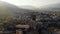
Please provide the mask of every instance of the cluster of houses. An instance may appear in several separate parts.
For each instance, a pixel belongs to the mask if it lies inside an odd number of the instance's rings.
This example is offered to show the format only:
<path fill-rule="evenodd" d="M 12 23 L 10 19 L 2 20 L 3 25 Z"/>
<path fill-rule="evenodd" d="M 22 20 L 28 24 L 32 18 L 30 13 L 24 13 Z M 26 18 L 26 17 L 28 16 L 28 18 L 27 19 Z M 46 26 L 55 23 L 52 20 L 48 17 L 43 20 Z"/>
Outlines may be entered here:
<path fill-rule="evenodd" d="M 49 13 L 51 14 L 48 13 L 42 13 L 36 12 L 33 12 L 29 13 L 24 14 L 24 16 L 20 17 L 22 16 L 17 16 L 15 19 L 10 21 L 9 23 L 5 22 L 3 24 L 3 29 L 2 30 L 4 34 L 60 34 L 59 31 L 60 33 L 60 18 L 59 17 L 60 15 L 54 14 Z M 13 22 L 14 22 L 14 23 L 13 24 Z"/>

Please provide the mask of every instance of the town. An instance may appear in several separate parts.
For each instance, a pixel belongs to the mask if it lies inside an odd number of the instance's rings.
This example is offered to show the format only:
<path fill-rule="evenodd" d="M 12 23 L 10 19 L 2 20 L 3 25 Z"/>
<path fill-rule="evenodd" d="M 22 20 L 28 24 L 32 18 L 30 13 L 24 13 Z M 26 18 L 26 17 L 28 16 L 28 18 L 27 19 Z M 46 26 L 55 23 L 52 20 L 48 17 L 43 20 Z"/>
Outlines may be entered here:
<path fill-rule="evenodd" d="M 53 15 L 53 13 L 49 13 L 37 12 L 30 12 L 28 13 L 24 13 L 24 16 L 20 17 L 22 16 L 16 16 L 13 18 L 14 17 L 8 18 L 4 21 L 2 22 L 4 23 L 0 23 L 1 25 L 0 26 L 3 28 L 0 28 L 1 32 L 2 30 L 1 34 L 56 34 L 54 33 L 60 34 L 60 17 L 59 19 L 60 15 L 54 13 Z"/>

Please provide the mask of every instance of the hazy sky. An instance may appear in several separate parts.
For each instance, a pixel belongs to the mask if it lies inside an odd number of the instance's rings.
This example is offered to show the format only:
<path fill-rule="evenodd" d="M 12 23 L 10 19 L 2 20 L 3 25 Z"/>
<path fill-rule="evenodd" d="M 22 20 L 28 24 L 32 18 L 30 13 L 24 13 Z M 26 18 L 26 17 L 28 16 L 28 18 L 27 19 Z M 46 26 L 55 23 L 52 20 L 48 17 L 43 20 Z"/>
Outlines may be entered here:
<path fill-rule="evenodd" d="M 28 5 L 37 7 L 42 6 L 49 4 L 60 3 L 60 0 L 1 0 L 7 2 L 8 2 L 15 5 L 20 6 L 24 5 Z"/>

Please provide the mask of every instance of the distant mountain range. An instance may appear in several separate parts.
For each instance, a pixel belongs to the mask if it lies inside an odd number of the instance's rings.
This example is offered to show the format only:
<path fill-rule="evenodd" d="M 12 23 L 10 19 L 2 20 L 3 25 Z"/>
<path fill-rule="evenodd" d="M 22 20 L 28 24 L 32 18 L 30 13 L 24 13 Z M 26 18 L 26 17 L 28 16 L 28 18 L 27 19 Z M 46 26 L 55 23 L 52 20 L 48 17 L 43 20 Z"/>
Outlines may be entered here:
<path fill-rule="evenodd" d="M 19 8 L 29 9 L 34 10 L 49 10 L 54 11 L 52 10 L 59 11 L 60 11 L 60 3 L 56 3 L 54 4 L 50 4 L 43 6 L 42 6 L 38 8 L 36 8 L 32 6 L 22 6 Z M 40 12 L 41 11 L 39 11 L 39 12 Z"/>
<path fill-rule="evenodd" d="M 20 6 L 20 8 L 31 10 L 37 10 L 39 8 L 35 8 L 37 7 L 26 5 L 28 6 Z"/>
<path fill-rule="evenodd" d="M 57 4 L 52 4 L 41 7 L 40 9 L 49 10 L 55 10 L 60 11 L 60 3 L 55 3 Z"/>

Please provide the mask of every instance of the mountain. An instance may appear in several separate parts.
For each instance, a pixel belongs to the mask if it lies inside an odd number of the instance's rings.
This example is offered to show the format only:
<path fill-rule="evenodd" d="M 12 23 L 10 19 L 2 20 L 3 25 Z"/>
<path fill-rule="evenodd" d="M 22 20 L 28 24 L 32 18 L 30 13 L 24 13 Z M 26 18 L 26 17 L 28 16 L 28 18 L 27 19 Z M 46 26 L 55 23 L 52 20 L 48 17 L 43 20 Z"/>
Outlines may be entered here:
<path fill-rule="evenodd" d="M 6 2 L 0 1 L 0 14 L 7 14 L 16 15 L 20 15 L 28 12 L 32 12 L 36 10 L 32 10 L 32 7 L 31 9 L 27 8 L 29 9 L 18 7 L 12 4 Z M 1 10 L 1 8 L 2 8 L 2 9 Z M 35 8 L 34 7 L 34 9 L 35 9 Z"/>
<path fill-rule="evenodd" d="M 20 8 L 31 10 L 37 10 L 39 8 L 35 8 L 37 7 L 26 5 L 28 6 L 20 6 Z"/>
<path fill-rule="evenodd" d="M 55 3 L 57 4 L 52 4 L 41 7 L 41 9 L 46 10 L 55 10 L 60 11 L 60 3 Z"/>
<path fill-rule="evenodd" d="M 12 4 L 6 2 L 0 1 L 0 19 L 6 19 L 8 17 L 13 16 L 13 18 L 19 16 L 24 16 L 26 14 L 24 13 L 31 12 L 35 12 L 37 10 L 35 8 L 31 6 L 30 8 L 30 5 L 29 8 L 27 8 L 25 7 L 29 7 L 27 6 L 24 6 L 25 8 L 22 8 L 23 6 L 21 7 L 16 6 Z M 33 9 L 33 10 L 32 11 L 32 9 Z"/>

